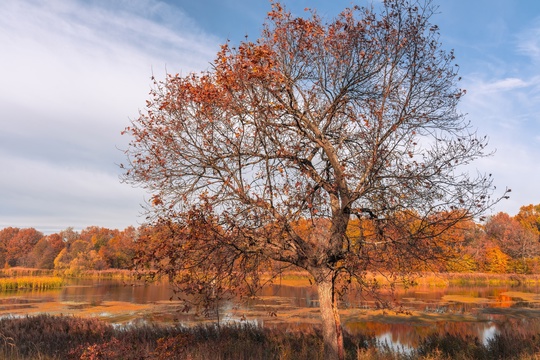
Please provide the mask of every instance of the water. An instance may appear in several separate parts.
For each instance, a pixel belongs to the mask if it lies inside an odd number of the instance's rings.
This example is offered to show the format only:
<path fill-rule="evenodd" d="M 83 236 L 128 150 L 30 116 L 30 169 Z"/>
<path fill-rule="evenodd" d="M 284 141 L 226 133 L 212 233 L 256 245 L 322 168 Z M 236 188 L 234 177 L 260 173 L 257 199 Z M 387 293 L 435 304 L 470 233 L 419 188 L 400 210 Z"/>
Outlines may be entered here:
<path fill-rule="evenodd" d="M 26 314 L 46 313 L 70 315 L 97 316 L 113 323 L 150 322 L 182 322 L 191 324 L 203 321 L 216 321 L 219 314 L 220 321 L 238 322 L 249 321 L 266 325 L 294 329 L 308 329 L 319 323 L 317 293 L 314 286 L 268 286 L 261 292 L 260 297 L 246 302 L 224 301 L 220 304 L 219 310 L 204 318 L 201 309 L 192 308 L 189 313 L 183 312 L 183 304 L 174 300 L 175 296 L 166 283 L 134 286 L 113 280 L 71 280 L 63 289 L 39 292 L 23 291 L 0 294 L 0 316 L 22 316 Z M 505 320 L 520 321 L 520 328 L 538 331 L 540 315 L 540 298 L 538 287 L 482 286 L 451 286 L 442 288 L 417 287 L 398 291 L 394 303 L 397 309 L 403 309 L 407 314 L 389 310 L 376 310 L 375 300 L 358 293 L 352 293 L 344 299 L 341 305 L 343 326 L 349 331 L 372 334 L 392 348 L 407 352 L 417 346 L 420 340 L 431 332 L 460 334 L 476 337 L 485 344 L 497 334 Z"/>

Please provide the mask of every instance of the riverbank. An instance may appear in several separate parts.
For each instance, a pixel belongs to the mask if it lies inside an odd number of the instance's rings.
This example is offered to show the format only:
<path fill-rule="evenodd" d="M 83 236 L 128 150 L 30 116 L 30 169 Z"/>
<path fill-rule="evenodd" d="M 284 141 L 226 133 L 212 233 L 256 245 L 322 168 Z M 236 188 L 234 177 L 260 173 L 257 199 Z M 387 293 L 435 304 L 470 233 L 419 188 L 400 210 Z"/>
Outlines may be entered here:
<path fill-rule="evenodd" d="M 44 269 L 17 267 L 9 268 L 0 269 L 0 278 L 5 277 L 27 277 L 50 276 L 55 276 L 75 278 L 113 279 L 120 280 L 133 280 L 137 278 L 137 273 L 131 270 L 119 269 L 95 270 L 80 270 L 76 272 L 66 270 Z"/>
<path fill-rule="evenodd" d="M 540 284 L 540 275 L 534 274 L 530 275 L 516 274 L 476 273 L 439 273 L 427 272 L 412 275 L 405 284 L 396 280 L 396 285 L 402 285 L 408 287 L 422 286 L 441 287 L 452 285 L 480 285 L 478 286 L 490 285 L 494 286 L 499 285 L 508 285 L 512 286 L 521 285 L 533 285 Z M 309 273 L 301 271 L 292 271 L 284 273 L 273 281 L 274 283 L 292 286 L 307 286 L 311 285 Z M 374 281 L 381 285 L 386 285 L 391 283 L 390 279 L 386 275 L 369 273 L 365 275 L 368 282 Z"/>
<path fill-rule="evenodd" d="M 523 284 L 527 285 L 540 284 L 540 275 L 507 274 L 487 273 L 439 273 L 428 272 L 416 274 L 411 277 L 409 281 L 405 284 L 407 287 L 422 286 L 444 287 L 450 285 L 519 285 Z M 41 269 L 17 267 L 0 269 L 0 278 L 29 277 L 50 277 L 54 276 L 58 277 L 92 279 L 109 279 L 129 281 L 136 281 L 140 279 L 151 280 L 153 276 L 151 272 L 145 275 L 131 270 L 119 269 L 95 270 L 80 270 L 76 272 L 64 270 Z M 307 286 L 311 285 L 310 277 L 308 273 L 304 271 L 286 271 L 276 278 L 272 279 L 272 283 L 290 286 Z M 389 278 L 382 274 L 367 273 L 365 278 L 370 282 L 375 281 L 382 285 L 390 283 Z M 271 279 L 263 274 L 261 277 L 265 282 Z M 396 285 L 400 285 L 399 280 Z"/>
<path fill-rule="evenodd" d="M 203 325 L 194 327 L 145 325 L 114 326 L 94 318 L 82 318 L 67 316 L 38 315 L 18 318 L 0 318 L 0 358 L 8 360 L 37 359 L 45 360 L 76 359 L 99 359 L 103 360 L 122 359 L 191 360 L 214 359 L 278 359 L 282 360 L 303 359 L 322 359 L 323 340 L 318 330 L 284 331 L 274 328 L 264 328 L 248 323 L 239 323 L 227 326 Z M 390 347 L 369 334 L 355 334 L 345 333 L 345 344 L 347 359 L 365 360 L 376 359 L 380 360 L 451 359 L 538 359 L 540 355 L 540 336 L 515 330 L 516 324 L 508 323 L 503 331 L 486 344 L 473 337 L 449 334 L 428 334 L 415 350 L 404 351 Z"/>

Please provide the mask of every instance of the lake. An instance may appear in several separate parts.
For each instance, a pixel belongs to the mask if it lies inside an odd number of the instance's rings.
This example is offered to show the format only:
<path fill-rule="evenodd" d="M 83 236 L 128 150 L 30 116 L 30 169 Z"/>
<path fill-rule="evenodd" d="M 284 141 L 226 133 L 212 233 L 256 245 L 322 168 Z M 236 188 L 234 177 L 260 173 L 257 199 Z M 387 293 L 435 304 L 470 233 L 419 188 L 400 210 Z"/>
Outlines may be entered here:
<path fill-rule="evenodd" d="M 395 304 L 398 311 L 378 309 L 374 300 L 351 294 L 345 298 L 341 305 L 342 324 L 348 331 L 373 334 L 393 347 L 405 349 L 415 347 L 420 339 L 431 332 L 464 334 L 474 336 L 484 343 L 497 334 L 500 328 L 509 322 L 514 326 L 518 325 L 521 330 L 540 331 L 540 287 L 536 286 L 478 286 L 416 287 L 398 291 Z M 179 301 L 169 300 L 175 296 L 166 283 L 132 286 L 113 280 L 94 280 L 72 279 L 62 289 L 46 291 L 23 291 L 0 293 L 0 316 L 19 316 L 42 313 L 98 317 L 116 324 L 127 324 L 145 322 L 172 323 L 181 322 L 189 325 L 206 321 L 217 321 L 217 314 L 209 318 L 197 315 L 196 310 L 189 313 L 182 312 L 183 305 Z M 285 329 L 298 330 L 310 328 L 319 323 L 318 305 L 316 289 L 312 286 L 273 285 L 264 288 L 259 298 L 244 303 L 227 301 L 221 304 L 219 310 L 220 321 L 227 322 L 249 321 Z"/>

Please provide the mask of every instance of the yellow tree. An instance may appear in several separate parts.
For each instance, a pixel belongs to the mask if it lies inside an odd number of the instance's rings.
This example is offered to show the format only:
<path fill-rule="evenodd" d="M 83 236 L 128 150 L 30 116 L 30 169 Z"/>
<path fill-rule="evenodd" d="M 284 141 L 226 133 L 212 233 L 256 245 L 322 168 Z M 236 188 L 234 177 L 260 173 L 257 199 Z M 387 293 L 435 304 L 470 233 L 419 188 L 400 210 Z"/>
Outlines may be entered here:
<path fill-rule="evenodd" d="M 434 10 L 428 1 L 420 6 L 416 1 L 386 0 L 379 9 L 352 7 L 326 23 L 314 12 L 306 18 L 296 18 L 275 2 L 259 40 L 242 42 L 238 47 L 223 45 L 210 70 L 199 74 L 169 75 L 163 82 L 156 81 L 145 111 L 124 130 L 132 139 L 126 153 L 125 182 L 147 189 L 152 195 L 149 207 L 149 219 L 167 227 L 168 235 L 156 238 L 154 262 L 164 273 L 193 274 L 197 277 L 176 276 L 179 288 L 193 289 L 193 283 L 215 289 L 216 284 L 227 284 L 234 289 L 257 289 L 257 266 L 271 261 L 294 265 L 309 272 L 318 289 L 326 359 L 344 359 L 342 330 L 338 310 L 338 287 L 343 276 L 356 278 L 361 285 L 367 268 L 390 262 L 387 252 L 395 256 L 393 269 L 405 275 L 411 262 L 438 260 L 445 250 L 437 245 L 436 236 L 460 220 L 474 218 L 499 199 L 491 199 L 492 183 L 490 176 L 471 176 L 459 169 L 485 155 L 486 137 L 477 137 L 456 107 L 464 92 L 457 87 L 458 78 L 453 53 L 442 50 L 437 27 L 429 22 Z M 351 219 L 368 219 L 375 224 L 376 233 L 353 242 L 346 234 Z M 325 224 L 316 237 L 296 230 L 300 219 L 312 219 L 317 224 Z M 204 229 L 204 233 L 190 228 L 195 225 Z M 238 276 L 250 272 L 254 276 Z"/>
<path fill-rule="evenodd" d="M 537 230 L 533 212 L 527 211 L 527 207 L 522 207 L 519 214 L 515 217 L 511 217 L 507 214 L 502 212 L 490 217 L 485 224 L 486 235 L 505 253 L 509 255 L 516 260 L 517 267 L 515 271 L 524 272 L 529 272 L 527 263 L 540 253 L 539 235 Z"/>
<path fill-rule="evenodd" d="M 540 204 L 535 205 L 529 204 L 531 205 L 523 206 L 521 207 L 519 212 L 514 218 L 527 230 L 534 235 L 535 239 L 534 244 L 538 246 L 538 242 L 540 241 Z"/>

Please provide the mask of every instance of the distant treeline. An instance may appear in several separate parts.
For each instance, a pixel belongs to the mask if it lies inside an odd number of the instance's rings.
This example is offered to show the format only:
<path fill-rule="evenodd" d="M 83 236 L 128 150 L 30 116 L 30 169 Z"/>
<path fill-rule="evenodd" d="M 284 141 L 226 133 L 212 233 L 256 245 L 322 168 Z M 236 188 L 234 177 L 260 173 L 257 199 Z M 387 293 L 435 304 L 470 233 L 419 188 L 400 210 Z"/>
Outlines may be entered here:
<path fill-rule="evenodd" d="M 90 270 L 131 269 L 139 250 L 144 250 L 153 237 L 151 233 L 160 231 L 149 226 L 131 227 L 121 230 L 90 226 L 79 232 L 70 228 L 47 236 L 33 228 L 24 228 L 8 227 L 0 230 L 0 262 L 5 268 L 14 267 L 21 267 L 58 270 L 68 275 Z M 512 217 L 503 212 L 490 217 L 482 224 L 471 222 L 460 223 L 440 237 L 440 246 L 459 246 L 456 257 L 442 260 L 437 268 L 425 269 L 441 272 L 478 272 L 536 274 L 540 274 L 540 204 L 523 206 L 517 215 Z"/>

